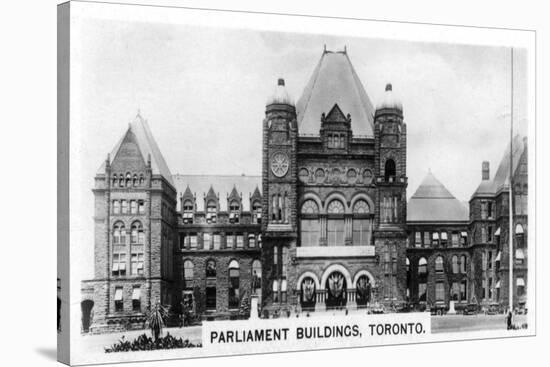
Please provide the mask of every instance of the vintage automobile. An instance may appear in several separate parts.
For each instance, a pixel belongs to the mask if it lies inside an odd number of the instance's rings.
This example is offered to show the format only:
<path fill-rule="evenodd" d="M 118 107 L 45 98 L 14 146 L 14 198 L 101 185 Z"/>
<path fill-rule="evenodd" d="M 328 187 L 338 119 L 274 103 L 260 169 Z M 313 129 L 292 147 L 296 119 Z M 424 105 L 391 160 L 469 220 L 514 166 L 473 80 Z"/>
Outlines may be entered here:
<path fill-rule="evenodd" d="M 464 315 L 475 315 L 477 314 L 479 310 L 479 306 L 475 303 L 469 303 L 464 307 L 463 312 Z"/>
<path fill-rule="evenodd" d="M 448 310 L 448 306 L 445 303 L 441 302 L 436 302 L 430 307 L 430 311 L 431 315 L 435 315 L 440 316 L 446 314 Z"/>
<path fill-rule="evenodd" d="M 488 305 L 485 311 L 485 314 L 490 315 L 495 315 L 503 313 L 502 309 L 499 303 L 492 303 Z"/>

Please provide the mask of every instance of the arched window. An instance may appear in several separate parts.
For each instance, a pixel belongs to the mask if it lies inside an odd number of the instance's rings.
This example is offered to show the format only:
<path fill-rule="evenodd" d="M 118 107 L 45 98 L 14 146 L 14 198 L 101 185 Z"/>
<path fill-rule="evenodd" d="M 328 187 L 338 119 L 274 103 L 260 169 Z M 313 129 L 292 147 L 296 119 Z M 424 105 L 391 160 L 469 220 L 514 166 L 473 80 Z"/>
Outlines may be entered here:
<path fill-rule="evenodd" d="M 117 182 L 117 176 L 115 173 L 112 178 L 112 186 L 116 186 Z"/>
<path fill-rule="evenodd" d="M 303 215 L 300 221 L 301 246 L 319 246 L 320 228 L 320 221 L 318 217 L 319 212 L 319 208 L 317 204 L 314 200 L 308 199 L 302 204 L 301 211 Z"/>
<path fill-rule="evenodd" d="M 135 188 L 138 184 L 138 178 L 137 174 L 134 174 L 133 177 L 133 185 Z"/>
<path fill-rule="evenodd" d="M 125 236 L 125 227 L 123 223 L 119 222 L 118 222 L 114 224 L 113 233 L 113 244 L 118 245 L 124 245 L 126 241 Z"/>
<path fill-rule="evenodd" d="M 365 275 L 361 275 L 357 281 L 356 288 L 356 295 L 357 293 L 356 301 L 358 307 L 365 307 L 370 302 L 371 296 L 371 288 L 370 279 Z"/>
<path fill-rule="evenodd" d="M 274 303 L 278 303 L 279 301 L 279 284 L 278 280 L 273 280 L 272 286 L 273 302 Z"/>
<path fill-rule="evenodd" d="M 443 273 L 444 271 L 444 264 L 443 257 L 441 256 L 437 256 L 435 262 L 435 271 L 438 273 Z"/>
<path fill-rule="evenodd" d="M 212 259 L 211 259 L 207 261 L 206 266 L 206 277 L 209 278 L 216 278 L 216 262 Z"/>
<path fill-rule="evenodd" d="M 466 274 L 467 264 L 467 257 L 464 255 L 461 256 L 460 266 L 460 270 L 462 274 Z"/>
<path fill-rule="evenodd" d="M 235 309 L 239 307 L 240 298 L 239 291 L 240 284 L 239 283 L 239 279 L 240 273 L 239 264 L 236 260 L 232 260 L 229 265 L 229 309 Z"/>
<path fill-rule="evenodd" d="M 124 175 L 121 173 L 119 176 L 119 187 L 124 187 Z"/>
<path fill-rule="evenodd" d="M 194 210 L 194 206 L 192 201 L 190 200 L 185 200 L 184 204 L 183 205 L 183 209 L 184 213 L 188 213 L 191 212 L 191 214 Z"/>
<path fill-rule="evenodd" d="M 384 174 L 385 172 L 385 181 L 388 182 L 393 182 L 395 181 L 396 173 L 396 167 L 395 163 L 393 159 L 388 159 L 387 161 L 386 159 Z"/>
<path fill-rule="evenodd" d="M 345 237 L 344 231 L 345 223 L 343 215 L 344 213 L 344 206 L 341 201 L 337 200 L 332 200 L 329 204 L 327 208 L 328 215 L 327 222 L 327 242 L 328 246 L 341 246 L 345 245 L 344 241 Z"/>
<path fill-rule="evenodd" d="M 452 273 L 454 274 L 458 274 L 459 272 L 458 256 L 454 255 L 451 260 L 452 262 Z"/>
<path fill-rule="evenodd" d="M 409 258 L 406 258 L 406 271 L 409 272 L 410 270 L 410 262 Z"/>
<path fill-rule="evenodd" d="M 136 221 L 132 224 L 131 229 L 131 243 L 134 244 L 143 244 L 144 242 L 144 237 L 143 228 L 141 224 L 141 223 Z"/>
<path fill-rule="evenodd" d="M 126 187 L 130 187 L 131 185 L 131 175 L 132 174 L 128 173 L 126 175 L 126 181 L 125 185 Z"/>
<path fill-rule="evenodd" d="M 418 266 L 418 274 L 421 275 L 427 274 L 427 262 L 426 258 L 423 257 L 419 259 Z"/>
<path fill-rule="evenodd" d="M 365 200 L 359 200 L 354 204 L 353 209 L 354 217 L 352 223 L 352 239 L 353 245 L 370 245 L 371 240 L 372 228 L 372 219 L 364 216 L 370 212 L 370 208 L 368 204 Z"/>
<path fill-rule="evenodd" d="M 192 289 L 194 280 L 194 265 L 192 261 L 190 260 L 185 260 L 183 266 L 183 273 L 184 287 L 187 289 Z"/>
<path fill-rule="evenodd" d="M 257 294 L 261 293 L 262 268 L 261 261 L 257 259 L 253 261 L 252 266 L 252 286 L 253 292 Z"/>
<path fill-rule="evenodd" d="M 142 173 L 140 176 L 139 183 L 139 185 L 142 186 L 144 185 L 144 177 Z"/>
<path fill-rule="evenodd" d="M 314 310 L 316 301 L 316 288 L 314 280 L 310 276 L 303 278 L 300 288 L 301 293 L 300 296 L 301 306 L 303 310 Z"/>

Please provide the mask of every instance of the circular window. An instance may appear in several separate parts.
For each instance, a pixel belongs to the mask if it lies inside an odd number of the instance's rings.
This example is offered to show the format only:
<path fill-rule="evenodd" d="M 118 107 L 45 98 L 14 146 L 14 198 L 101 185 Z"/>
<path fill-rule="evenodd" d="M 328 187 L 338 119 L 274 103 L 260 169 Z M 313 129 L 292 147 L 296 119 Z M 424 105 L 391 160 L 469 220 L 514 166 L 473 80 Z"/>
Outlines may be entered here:
<path fill-rule="evenodd" d="M 309 177 L 309 173 L 308 169 L 304 168 L 301 168 L 299 172 L 299 177 L 301 181 L 305 183 L 307 182 Z"/>

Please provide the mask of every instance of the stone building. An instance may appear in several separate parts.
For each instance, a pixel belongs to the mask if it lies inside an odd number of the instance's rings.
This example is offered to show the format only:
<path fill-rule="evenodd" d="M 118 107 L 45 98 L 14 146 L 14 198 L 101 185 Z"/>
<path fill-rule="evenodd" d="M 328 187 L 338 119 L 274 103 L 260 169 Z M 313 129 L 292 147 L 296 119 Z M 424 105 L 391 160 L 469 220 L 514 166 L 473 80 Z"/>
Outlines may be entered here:
<path fill-rule="evenodd" d="M 488 174 L 470 201 L 470 212 L 430 173 L 407 204 L 407 131 L 402 106 L 388 83 L 383 99 L 373 106 L 345 50 L 336 52 L 324 50 L 297 104 L 288 94 L 281 78 L 266 103 L 262 127 L 262 176 L 210 176 L 171 174 L 146 122 L 139 114 L 96 174 L 93 192 L 95 200 L 94 277 L 82 283 L 83 330 L 92 332 L 143 327 L 147 308 L 156 303 L 169 305 L 176 315 L 187 312 L 201 319 L 246 317 L 251 296 L 258 298 L 262 316 L 270 317 L 291 312 L 317 312 L 336 308 L 357 309 L 383 305 L 389 310 L 408 301 L 418 307 L 446 304 L 452 299 L 462 302 L 487 299 L 489 289 L 506 290 L 506 248 L 507 196 L 505 168 L 490 181 Z M 519 185 L 514 202 L 527 203 L 526 143 L 519 139 L 514 150 L 515 184 Z M 526 284 L 526 211 L 516 216 L 516 229 L 517 284 Z M 491 277 L 480 275 L 490 250 L 501 263 Z M 493 219 L 482 213 L 488 200 L 492 201 Z M 491 294 L 497 302 L 506 295 L 497 291 Z M 482 236 L 489 230 L 494 235 L 491 241 Z M 525 299 L 518 287 L 518 303 Z M 519 262 L 520 249 L 524 260 Z"/>

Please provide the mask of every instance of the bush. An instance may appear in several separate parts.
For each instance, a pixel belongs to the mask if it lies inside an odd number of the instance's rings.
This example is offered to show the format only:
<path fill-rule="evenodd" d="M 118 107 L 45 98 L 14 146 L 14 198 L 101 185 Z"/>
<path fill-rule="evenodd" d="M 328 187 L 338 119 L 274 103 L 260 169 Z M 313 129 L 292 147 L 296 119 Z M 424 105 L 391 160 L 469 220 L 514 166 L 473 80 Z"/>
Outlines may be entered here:
<path fill-rule="evenodd" d="M 105 347 L 105 352 L 108 353 L 118 352 L 139 351 L 166 349 L 189 348 L 202 347 L 201 343 L 194 344 L 187 339 L 177 338 L 167 333 L 166 337 L 160 337 L 155 341 L 150 337 L 145 334 L 142 334 L 132 341 L 126 340 L 124 336 L 116 343 L 109 347 Z"/>

